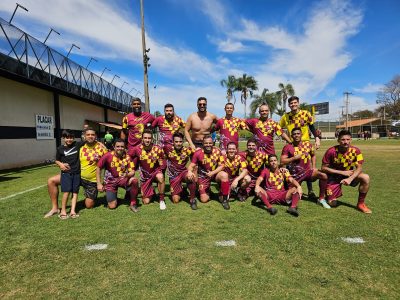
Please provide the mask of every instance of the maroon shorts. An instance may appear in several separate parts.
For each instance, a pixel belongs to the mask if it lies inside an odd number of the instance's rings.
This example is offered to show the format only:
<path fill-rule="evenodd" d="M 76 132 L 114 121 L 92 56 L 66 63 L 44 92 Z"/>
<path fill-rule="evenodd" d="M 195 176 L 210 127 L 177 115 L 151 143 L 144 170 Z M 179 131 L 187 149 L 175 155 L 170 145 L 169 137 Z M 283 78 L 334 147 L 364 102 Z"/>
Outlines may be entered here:
<path fill-rule="evenodd" d="M 198 178 L 198 184 L 200 196 L 202 194 L 209 194 L 210 190 L 211 182 L 214 181 L 215 183 L 215 176 L 211 177 L 213 178 Z"/>
<path fill-rule="evenodd" d="M 327 199 L 328 201 L 337 199 L 342 196 L 342 184 L 339 182 L 346 177 L 328 177 L 328 180 L 326 190 Z M 358 185 L 359 181 L 355 178 L 350 185 L 350 186 L 354 187 Z"/>
<path fill-rule="evenodd" d="M 119 186 L 125 189 L 126 189 L 128 185 L 129 178 L 125 177 L 118 177 L 116 178 L 112 177 L 108 177 L 105 181 L 105 190 L 108 191 L 113 192 L 117 192 Z"/>
<path fill-rule="evenodd" d="M 251 180 L 250 181 L 249 185 L 246 188 L 246 192 L 247 196 L 251 196 L 249 195 L 254 194 L 254 190 L 256 185 L 256 182 L 258 178 L 259 177 L 255 178 L 254 177 L 250 175 Z"/>
<path fill-rule="evenodd" d="M 271 204 L 288 204 L 292 201 L 290 200 L 292 199 L 286 200 L 287 190 L 270 190 L 266 191 L 268 199 Z"/>
<path fill-rule="evenodd" d="M 172 179 L 171 177 L 169 181 L 170 185 L 170 189 L 171 195 L 180 195 L 183 189 L 182 188 L 182 183 L 186 181 L 185 179 L 187 175 L 188 171 L 186 170 L 182 172 L 177 176 Z"/>
<path fill-rule="evenodd" d="M 156 175 L 158 174 L 162 174 L 162 170 L 158 170 L 156 171 L 144 179 L 141 178 L 140 182 L 142 198 L 149 198 L 153 196 L 154 194 L 154 189 L 152 185 L 153 182 L 156 181 Z"/>
<path fill-rule="evenodd" d="M 304 173 L 297 175 L 292 174 L 293 178 L 299 183 L 303 182 L 304 181 L 308 181 L 312 179 L 313 169 L 308 169 L 310 170 L 306 170 Z"/>

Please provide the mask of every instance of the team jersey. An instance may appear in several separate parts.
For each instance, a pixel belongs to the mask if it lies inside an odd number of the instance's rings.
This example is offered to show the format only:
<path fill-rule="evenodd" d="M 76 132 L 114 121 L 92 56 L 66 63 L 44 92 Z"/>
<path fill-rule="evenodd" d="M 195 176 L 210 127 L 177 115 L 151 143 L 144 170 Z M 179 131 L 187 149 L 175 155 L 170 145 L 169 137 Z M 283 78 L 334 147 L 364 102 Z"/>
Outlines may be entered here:
<path fill-rule="evenodd" d="M 282 128 L 286 128 L 288 130 L 288 134 L 290 137 L 292 129 L 296 127 L 301 129 L 302 135 L 302 140 L 304 141 L 308 141 L 310 140 L 309 129 L 309 125 L 315 124 L 314 123 L 314 119 L 310 112 L 305 110 L 300 110 L 296 113 L 290 112 L 284 114 L 281 119 L 280 121 L 280 125 Z"/>
<path fill-rule="evenodd" d="M 276 190 L 278 191 L 285 190 L 285 186 L 284 184 L 291 176 L 291 174 L 287 171 L 282 172 L 278 169 L 273 173 L 268 169 L 264 169 L 261 174 L 260 177 L 264 178 L 263 179 L 263 183 L 265 190 Z"/>
<path fill-rule="evenodd" d="M 96 171 L 97 163 L 103 155 L 107 154 L 107 149 L 104 149 L 97 141 L 94 145 L 90 145 L 86 144 L 81 147 L 79 155 L 80 160 L 81 172 L 81 178 L 88 181 L 92 182 L 96 182 Z"/>
<path fill-rule="evenodd" d="M 254 179 L 258 178 L 263 170 L 265 165 L 267 165 L 268 161 L 268 155 L 260 151 L 256 151 L 255 156 L 253 157 L 249 155 L 248 155 L 247 151 L 241 153 L 240 154 L 245 160 L 247 164 L 247 169 L 249 173 L 250 176 Z"/>
<path fill-rule="evenodd" d="M 171 122 L 168 122 L 165 116 L 159 116 L 152 122 L 152 126 L 153 128 L 158 127 L 159 129 L 159 133 L 161 145 L 170 144 L 172 145 L 172 137 L 174 133 L 178 132 L 180 128 L 185 128 L 185 122 L 180 117 L 176 116 L 174 116 Z"/>
<path fill-rule="evenodd" d="M 152 174 L 159 171 L 164 164 L 165 163 L 164 159 L 164 152 L 161 147 L 157 145 L 153 145 L 151 149 L 148 151 L 144 149 L 143 144 L 129 150 L 128 153 L 134 160 L 139 165 L 142 179 L 147 178 Z"/>
<path fill-rule="evenodd" d="M 338 170 L 351 170 L 356 169 L 358 165 L 362 165 L 364 161 L 363 156 L 359 148 L 352 146 L 349 147 L 345 153 L 340 153 L 338 144 L 328 149 L 325 154 L 321 162 L 328 165 L 328 167 Z"/>
<path fill-rule="evenodd" d="M 135 116 L 132 112 L 123 117 L 122 124 L 122 129 L 128 129 L 128 148 L 132 148 L 141 144 L 142 134 L 144 130 L 149 124 L 151 125 L 154 120 L 154 116 L 147 112 L 142 112 L 140 116 Z"/>
<path fill-rule="evenodd" d="M 233 159 L 231 159 L 226 156 L 225 157 L 225 166 L 224 171 L 228 174 L 229 178 L 234 178 L 240 175 L 240 173 L 244 171 L 247 167 L 247 163 L 245 159 L 240 155 L 238 154 L 237 153 Z"/>
<path fill-rule="evenodd" d="M 213 147 L 211 153 L 207 154 L 208 153 L 205 153 L 203 149 L 197 149 L 192 158 L 191 162 L 197 165 L 198 167 L 198 174 L 199 178 L 207 178 L 207 173 L 211 171 L 214 171 L 218 166 L 223 165 L 224 165 L 225 161 L 224 157 L 219 149 L 215 147 Z"/>
<path fill-rule="evenodd" d="M 125 154 L 123 158 L 121 158 L 117 157 L 115 151 L 111 151 L 102 156 L 97 165 L 101 169 L 105 168 L 107 172 L 108 170 L 107 176 L 111 176 L 110 175 L 114 178 L 116 178 L 124 176 L 129 173 L 134 171 L 135 170 L 135 166 L 130 156 Z"/>
<path fill-rule="evenodd" d="M 183 172 L 186 171 L 186 165 L 192 155 L 193 155 L 194 151 L 192 148 L 188 147 L 183 147 L 180 152 L 175 149 L 170 147 L 164 147 L 164 151 L 167 161 L 167 173 L 170 179 L 173 179 L 179 175 Z"/>
<path fill-rule="evenodd" d="M 311 159 L 314 154 L 314 148 L 312 144 L 308 141 L 300 142 L 298 146 L 294 146 L 293 144 L 286 144 L 282 150 L 282 154 L 290 158 L 295 156 L 301 153 L 301 159 L 292 162 L 287 165 L 287 169 L 291 172 L 290 173 L 297 176 L 298 175 L 304 174 L 307 170 L 311 169 Z"/>
<path fill-rule="evenodd" d="M 256 118 L 252 119 L 247 119 L 246 124 L 250 132 L 252 132 L 257 142 L 258 149 L 264 152 L 269 155 L 270 154 L 275 154 L 274 142 L 273 139 L 275 133 L 279 136 L 283 133 L 281 126 L 276 122 L 271 119 L 268 119 L 264 121 Z"/>
<path fill-rule="evenodd" d="M 223 150 L 227 150 L 227 145 L 229 142 L 233 142 L 237 145 L 238 145 L 239 137 L 239 130 L 242 129 L 246 129 L 246 125 L 244 121 L 240 119 L 235 117 L 231 117 L 230 119 L 226 119 L 225 117 L 217 120 L 215 127 L 215 130 L 220 132 L 220 149 Z"/>

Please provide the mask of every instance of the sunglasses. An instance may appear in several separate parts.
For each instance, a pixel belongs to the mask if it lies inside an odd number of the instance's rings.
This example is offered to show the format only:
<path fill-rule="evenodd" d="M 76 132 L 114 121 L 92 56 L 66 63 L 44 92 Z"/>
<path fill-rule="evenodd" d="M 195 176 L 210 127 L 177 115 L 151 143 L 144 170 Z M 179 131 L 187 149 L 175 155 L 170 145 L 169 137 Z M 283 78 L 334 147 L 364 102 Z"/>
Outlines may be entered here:
<path fill-rule="evenodd" d="M 199 103 L 198 106 L 207 106 L 207 104 L 203 103 Z"/>

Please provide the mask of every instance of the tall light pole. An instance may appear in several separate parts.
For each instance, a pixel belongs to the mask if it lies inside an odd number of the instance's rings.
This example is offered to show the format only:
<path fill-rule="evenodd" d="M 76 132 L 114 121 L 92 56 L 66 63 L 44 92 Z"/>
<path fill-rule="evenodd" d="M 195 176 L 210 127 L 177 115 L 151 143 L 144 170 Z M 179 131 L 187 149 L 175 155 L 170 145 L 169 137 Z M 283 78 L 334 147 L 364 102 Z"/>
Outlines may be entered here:
<path fill-rule="evenodd" d="M 149 59 L 150 59 L 147 54 L 150 50 L 150 48 L 146 49 L 145 37 L 144 18 L 143 0 L 140 0 L 141 8 L 141 21 L 142 41 L 142 51 L 143 55 L 144 75 L 144 86 L 145 106 L 145 110 L 146 112 L 150 112 L 149 96 L 148 85 L 148 67 L 150 66 L 148 63 Z"/>
<path fill-rule="evenodd" d="M 86 67 L 87 70 L 92 60 L 96 62 L 98 62 L 98 60 L 92 57 L 91 57 Z"/>
<path fill-rule="evenodd" d="M 27 12 L 28 12 L 28 9 L 18 3 L 16 3 L 16 7 L 10 19 L 9 23 L 10 25 L 12 21 L 18 8 L 20 7 L 21 8 Z"/>
<path fill-rule="evenodd" d="M 69 51 L 68 52 L 66 57 L 68 57 L 71 52 L 71 50 L 75 47 L 80 50 L 81 48 L 78 46 L 74 44 L 73 43 Z"/>
<path fill-rule="evenodd" d="M 44 44 L 45 44 L 49 37 L 52 32 L 54 32 L 59 35 L 60 35 L 60 33 L 52 28 L 50 28 L 50 30 L 43 43 Z"/>
<path fill-rule="evenodd" d="M 345 92 L 342 94 L 344 94 L 346 98 L 345 99 L 346 116 L 346 123 L 345 127 L 347 131 L 348 129 L 348 120 L 349 116 L 348 112 L 349 106 L 349 95 L 353 94 L 350 92 Z"/>
<path fill-rule="evenodd" d="M 103 75 L 106 70 L 111 71 L 111 69 L 110 69 L 106 67 L 105 67 L 102 72 L 100 76 L 101 79 Z"/>

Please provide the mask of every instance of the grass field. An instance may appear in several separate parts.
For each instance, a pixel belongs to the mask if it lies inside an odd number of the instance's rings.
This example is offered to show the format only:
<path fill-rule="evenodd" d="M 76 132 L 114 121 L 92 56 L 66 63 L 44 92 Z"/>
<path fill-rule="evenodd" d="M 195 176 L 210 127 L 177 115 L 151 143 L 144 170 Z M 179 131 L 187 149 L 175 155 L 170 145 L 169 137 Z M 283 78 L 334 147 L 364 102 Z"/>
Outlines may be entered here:
<path fill-rule="evenodd" d="M 101 205 L 91 210 L 81 209 L 79 219 L 62 221 L 55 217 L 46 220 L 42 217 L 51 207 L 45 186 L 10 198 L 14 194 L 44 185 L 48 176 L 58 173 L 58 168 L 51 166 L 4 172 L 0 172 L 0 298 L 71 298 L 210 299 L 320 298 L 352 299 L 371 298 L 400 299 L 400 245 L 399 240 L 400 142 L 391 140 L 381 141 L 353 141 L 362 150 L 366 161 L 364 171 L 370 174 L 372 182 L 366 203 L 373 211 L 373 215 L 365 215 L 355 209 L 357 190 L 353 188 L 344 188 L 343 204 L 335 209 L 326 210 L 312 202 L 302 201 L 299 206 L 300 218 L 295 218 L 285 213 L 286 207 L 276 206 L 280 212 L 275 216 L 271 216 L 251 198 L 244 203 L 232 202 L 230 211 L 225 211 L 217 201 L 199 205 L 199 210 L 193 212 L 185 201 L 175 206 L 167 200 L 167 211 L 160 211 L 157 202 L 141 208 L 140 214 L 131 214 L 124 203 L 112 212 Z M 89 251 L 84 247 L 95 244 L 108 244 L 105 250 Z M 324 142 L 322 150 L 318 150 L 318 163 L 324 152 L 334 142 Z M 363 239 L 365 243 L 356 244 L 343 241 L 346 237 Z M 215 242 L 235 240 L 236 246 L 217 246 Z M 283 145 L 277 144 L 278 151 Z"/>

